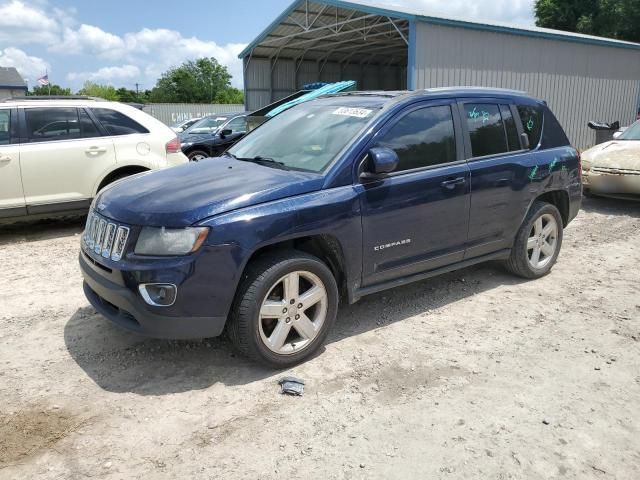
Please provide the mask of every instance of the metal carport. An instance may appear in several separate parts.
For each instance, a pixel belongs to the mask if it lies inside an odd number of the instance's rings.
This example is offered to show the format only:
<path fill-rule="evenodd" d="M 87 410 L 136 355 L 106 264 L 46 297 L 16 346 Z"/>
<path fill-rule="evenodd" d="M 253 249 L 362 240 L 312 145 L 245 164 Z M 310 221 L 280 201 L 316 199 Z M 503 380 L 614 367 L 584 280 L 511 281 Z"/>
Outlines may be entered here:
<path fill-rule="evenodd" d="M 629 125 L 635 119 L 640 93 L 640 44 L 556 30 L 430 16 L 409 9 L 383 6 L 365 0 L 296 0 L 239 55 L 244 61 L 245 104 L 248 110 L 255 110 L 292 93 L 309 83 L 356 80 L 360 90 L 397 90 L 468 85 L 523 90 L 547 102 L 558 117 L 573 144 L 580 148 L 594 144 L 595 134 L 586 127 L 590 119 Z"/>

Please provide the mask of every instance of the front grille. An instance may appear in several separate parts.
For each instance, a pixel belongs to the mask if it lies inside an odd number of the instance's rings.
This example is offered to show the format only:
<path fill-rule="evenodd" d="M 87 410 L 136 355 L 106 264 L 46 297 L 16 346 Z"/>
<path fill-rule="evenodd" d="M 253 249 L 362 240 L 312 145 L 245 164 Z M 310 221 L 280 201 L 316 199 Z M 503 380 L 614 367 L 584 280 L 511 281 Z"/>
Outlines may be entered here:
<path fill-rule="evenodd" d="M 130 231 L 129 228 L 112 222 L 98 214 L 92 210 L 89 214 L 82 240 L 88 249 L 105 258 L 110 258 L 115 261 L 121 260 L 124 254 Z"/>
<path fill-rule="evenodd" d="M 599 167 L 593 167 L 592 170 L 596 173 L 612 175 L 640 175 L 640 170 L 621 169 L 617 168 Z"/>

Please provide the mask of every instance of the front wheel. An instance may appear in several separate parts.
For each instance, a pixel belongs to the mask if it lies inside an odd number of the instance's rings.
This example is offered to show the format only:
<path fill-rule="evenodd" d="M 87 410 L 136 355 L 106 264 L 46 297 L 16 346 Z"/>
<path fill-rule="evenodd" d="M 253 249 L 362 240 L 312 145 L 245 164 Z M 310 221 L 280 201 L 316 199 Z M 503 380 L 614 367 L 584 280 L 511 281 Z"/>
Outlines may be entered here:
<path fill-rule="evenodd" d="M 563 224 L 561 216 L 557 208 L 553 205 L 542 202 L 535 202 L 523 223 L 517 235 L 510 257 L 506 262 L 507 269 L 513 273 L 524 278 L 537 279 L 549 273 L 556 262 L 561 248 L 563 237 Z"/>
<path fill-rule="evenodd" d="M 249 266 L 239 289 L 228 327 L 229 336 L 237 350 L 244 355 L 274 368 L 286 368 L 297 364 L 308 358 L 321 347 L 336 319 L 339 298 L 337 285 L 331 270 L 317 258 L 298 251 L 286 251 L 262 257 Z"/>

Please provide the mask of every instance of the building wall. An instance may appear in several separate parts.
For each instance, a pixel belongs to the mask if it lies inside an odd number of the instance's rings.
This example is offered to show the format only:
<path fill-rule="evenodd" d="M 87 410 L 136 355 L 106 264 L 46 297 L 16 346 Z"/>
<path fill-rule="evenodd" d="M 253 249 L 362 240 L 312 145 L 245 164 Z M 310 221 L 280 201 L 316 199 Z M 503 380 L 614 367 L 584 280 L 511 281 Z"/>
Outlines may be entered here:
<path fill-rule="evenodd" d="M 595 133 L 587 128 L 588 121 L 595 120 L 607 122 L 620 121 L 623 126 L 635 121 L 640 89 L 640 50 L 599 46 L 436 25 L 418 22 L 416 30 L 415 87 L 422 88 L 453 86 L 480 86 L 519 89 L 548 102 L 575 146 L 583 148 L 595 144 Z"/>
<path fill-rule="evenodd" d="M 26 95 L 26 91 L 25 89 L 13 88 L 0 88 L 0 99 L 11 97 L 20 96 L 24 96 Z"/>
<path fill-rule="evenodd" d="M 345 80 L 355 80 L 359 90 L 391 90 L 406 89 L 406 67 L 350 64 L 340 65 L 336 63 L 327 62 L 324 66 L 314 61 L 303 61 L 296 72 L 295 60 L 279 59 L 273 68 L 270 60 L 261 58 L 245 58 L 245 75 L 244 82 L 246 107 L 248 111 L 256 110 L 298 91 L 306 84 L 320 82 L 332 83 Z"/>
<path fill-rule="evenodd" d="M 148 104 L 143 106 L 143 111 L 164 123 L 170 126 L 187 119 L 220 113 L 244 112 L 244 105 L 230 104 Z"/>

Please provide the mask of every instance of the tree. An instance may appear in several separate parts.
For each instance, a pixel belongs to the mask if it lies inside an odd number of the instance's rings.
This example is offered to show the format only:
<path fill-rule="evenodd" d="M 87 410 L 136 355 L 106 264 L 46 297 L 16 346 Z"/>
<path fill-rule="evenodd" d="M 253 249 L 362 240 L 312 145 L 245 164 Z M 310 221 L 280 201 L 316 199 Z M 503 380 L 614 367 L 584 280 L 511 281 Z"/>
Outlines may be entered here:
<path fill-rule="evenodd" d="M 101 85 L 93 82 L 87 81 L 84 85 L 82 89 L 78 91 L 78 94 L 86 96 L 97 97 L 107 100 L 114 101 L 120 101 L 115 87 L 108 85 Z"/>
<path fill-rule="evenodd" d="M 51 84 L 50 86 L 42 86 L 38 85 L 33 87 L 31 95 L 42 96 L 50 95 L 65 96 L 70 96 L 72 93 L 70 88 L 64 88 L 60 86 L 55 84 Z"/>
<path fill-rule="evenodd" d="M 242 94 L 238 89 L 232 88 L 230 83 L 231 77 L 226 67 L 218 63 L 216 59 L 212 58 L 203 58 L 183 63 L 180 67 L 173 68 L 164 73 L 158 81 L 156 87 L 151 91 L 150 100 L 159 103 L 236 103 L 241 98 Z"/>
<path fill-rule="evenodd" d="M 551 28 L 636 42 L 640 42 L 640 0 L 536 0 L 535 5 L 536 24 L 541 27 Z"/>

